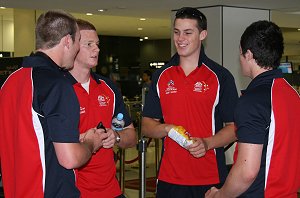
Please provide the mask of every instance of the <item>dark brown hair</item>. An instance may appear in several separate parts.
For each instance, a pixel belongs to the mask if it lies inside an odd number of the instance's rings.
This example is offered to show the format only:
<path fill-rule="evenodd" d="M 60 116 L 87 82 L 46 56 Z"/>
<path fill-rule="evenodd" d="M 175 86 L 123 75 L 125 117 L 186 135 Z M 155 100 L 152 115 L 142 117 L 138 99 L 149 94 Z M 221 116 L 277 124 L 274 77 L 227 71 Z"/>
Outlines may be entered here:
<path fill-rule="evenodd" d="M 53 11 L 48 11 L 40 15 L 39 19 L 38 17 L 36 28 L 35 30 L 36 38 L 36 49 L 48 49 L 52 48 L 58 44 L 63 37 L 67 35 L 71 35 L 72 40 L 75 41 L 75 35 L 77 30 L 77 26 L 76 19 L 71 15 L 63 11 L 61 11 L 55 10 L 57 11 L 51 10 Z"/>

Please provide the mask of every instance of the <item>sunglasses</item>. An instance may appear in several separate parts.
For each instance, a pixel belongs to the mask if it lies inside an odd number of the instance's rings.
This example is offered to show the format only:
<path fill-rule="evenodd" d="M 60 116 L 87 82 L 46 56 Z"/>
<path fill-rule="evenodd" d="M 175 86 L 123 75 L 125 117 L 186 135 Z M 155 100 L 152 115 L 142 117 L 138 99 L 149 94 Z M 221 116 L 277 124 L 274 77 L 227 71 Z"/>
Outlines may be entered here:
<path fill-rule="evenodd" d="M 176 12 L 175 18 L 176 16 L 176 18 L 185 17 L 192 17 L 200 19 L 202 22 L 204 18 L 204 15 L 198 10 L 194 8 L 188 7 L 184 7 L 180 9 Z"/>

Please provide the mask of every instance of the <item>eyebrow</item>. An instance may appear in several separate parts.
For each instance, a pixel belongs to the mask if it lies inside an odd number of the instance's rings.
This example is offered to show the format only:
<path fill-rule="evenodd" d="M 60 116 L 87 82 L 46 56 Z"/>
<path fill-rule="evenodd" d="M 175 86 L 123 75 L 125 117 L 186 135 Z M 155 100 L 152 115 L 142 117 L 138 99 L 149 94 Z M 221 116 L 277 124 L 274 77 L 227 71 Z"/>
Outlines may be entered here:
<path fill-rule="evenodd" d="M 186 29 L 182 30 L 183 32 L 190 31 L 194 31 L 194 29 L 188 28 L 190 29 Z M 175 30 L 182 31 L 177 28 L 172 29 Z"/>
<path fill-rule="evenodd" d="M 98 41 L 90 40 L 81 40 L 82 42 L 89 43 L 99 43 L 101 41 L 97 40 Z"/>

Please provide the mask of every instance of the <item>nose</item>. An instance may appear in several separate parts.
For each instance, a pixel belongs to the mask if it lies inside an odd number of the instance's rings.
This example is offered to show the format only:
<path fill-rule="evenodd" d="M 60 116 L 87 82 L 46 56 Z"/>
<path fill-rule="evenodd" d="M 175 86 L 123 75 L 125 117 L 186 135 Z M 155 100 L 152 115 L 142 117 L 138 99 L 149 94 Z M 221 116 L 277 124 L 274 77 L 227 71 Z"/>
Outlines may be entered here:
<path fill-rule="evenodd" d="M 99 45 L 95 44 L 94 47 L 93 51 L 94 50 L 98 52 L 100 51 Z"/>
<path fill-rule="evenodd" d="M 178 34 L 177 35 L 177 40 L 179 40 L 180 41 L 185 39 L 185 38 L 184 34 L 180 33 Z"/>

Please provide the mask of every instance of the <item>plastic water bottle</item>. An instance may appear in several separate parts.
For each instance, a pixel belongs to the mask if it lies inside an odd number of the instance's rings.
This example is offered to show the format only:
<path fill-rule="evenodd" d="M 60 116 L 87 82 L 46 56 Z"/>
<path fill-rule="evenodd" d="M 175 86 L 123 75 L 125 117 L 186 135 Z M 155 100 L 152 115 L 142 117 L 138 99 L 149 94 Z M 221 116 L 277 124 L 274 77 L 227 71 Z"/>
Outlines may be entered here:
<path fill-rule="evenodd" d="M 122 113 L 118 113 L 117 116 L 112 119 L 111 128 L 112 129 L 115 131 L 118 131 L 123 130 L 125 123 L 124 118 L 123 120 L 123 115 Z"/>

